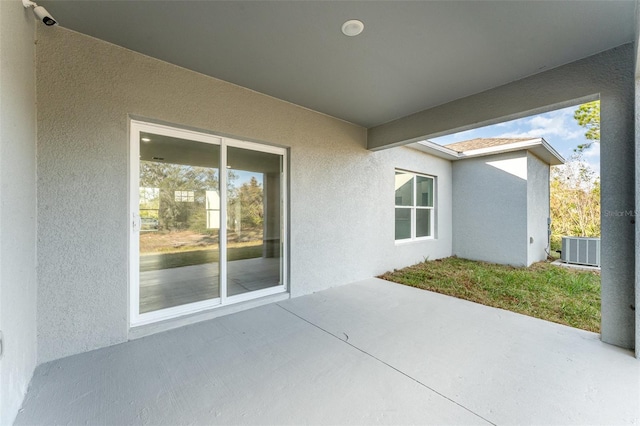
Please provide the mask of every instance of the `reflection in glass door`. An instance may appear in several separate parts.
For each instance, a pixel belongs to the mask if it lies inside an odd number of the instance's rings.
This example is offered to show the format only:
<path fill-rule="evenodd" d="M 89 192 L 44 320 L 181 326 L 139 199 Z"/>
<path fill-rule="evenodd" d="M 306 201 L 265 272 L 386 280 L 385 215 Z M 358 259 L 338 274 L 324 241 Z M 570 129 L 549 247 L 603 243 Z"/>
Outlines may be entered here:
<path fill-rule="evenodd" d="M 220 218 L 219 173 L 220 146 L 208 143 L 187 140 L 140 131 L 139 204 L 140 227 L 139 238 L 139 269 L 140 275 L 139 310 L 141 314 L 219 297 L 219 240 Z"/>
<path fill-rule="evenodd" d="M 141 122 L 131 121 L 131 208 L 133 217 L 131 232 L 131 291 L 130 320 L 132 325 L 141 325 L 227 304 L 286 291 L 285 246 L 286 165 L 284 149 Z"/>
<path fill-rule="evenodd" d="M 227 153 L 227 296 L 233 296 L 248 292 L 264 289 L 282 284 L 281 194 L 282 174 L 282 156 L 272 153 L 256 151 L 229 146 Z"/>

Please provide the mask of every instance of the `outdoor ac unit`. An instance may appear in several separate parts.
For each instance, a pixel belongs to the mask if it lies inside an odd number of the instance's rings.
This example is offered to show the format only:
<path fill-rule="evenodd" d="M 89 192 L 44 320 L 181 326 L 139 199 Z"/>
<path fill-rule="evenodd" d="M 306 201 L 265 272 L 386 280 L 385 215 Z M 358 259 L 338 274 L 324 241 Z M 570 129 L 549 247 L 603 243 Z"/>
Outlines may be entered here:
<path fill-rule="evenodd" d="M 577 264 L 600 267 L 600 238 L 576 237 L 562 237 L 562 242 L 561 261 L 572 264 Z"/>

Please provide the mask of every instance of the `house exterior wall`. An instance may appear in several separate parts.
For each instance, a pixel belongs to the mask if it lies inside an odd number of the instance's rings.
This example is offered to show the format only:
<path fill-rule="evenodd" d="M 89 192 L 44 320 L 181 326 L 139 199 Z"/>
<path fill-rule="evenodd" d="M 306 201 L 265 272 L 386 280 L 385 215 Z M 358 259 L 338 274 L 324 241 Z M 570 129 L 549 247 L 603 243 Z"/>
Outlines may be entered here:
<path fill-rule="evenodd" d="M 463 258 L 514 265 L 526 265 L 528 260 L 527 213 L 527 151 L 521 151 L 461 160 L 453 162 L 453 254 Z"/>
<path fill-rule="evenodd" d="M 451 163 L 407 148 L 375 153 L 366 150 L 366 129 L 233 85 L 61 28 L 42 28 L 38 32 L 37 56 L 38 112 L 38 192 L 39 248 L 38 359 L 39 363 L 128 340 L 128 175 L 129 158 L 128 117 L 144 117 L 242 139 L 276 144 L 289 148 L 290 210 L 290 290 L 293 297 L 369 277 L 428 258 L 439 258 L 451 255 Z M 438 239 L 398 245 L 394 243 L 394 172 L 397 167 L 438 177 Z"/>
<path fill-rule="evenodd" d="M 636 336 L 640 334 L 636 326 L 640 321 L 640 309 L 635 309 L 632 303 L 640 290 L 640 282 L 636 280 L 636 258 L 640 259 L 636 249 L 636 218 L 629 215 L 606 214 L 609 212 L 633 212 L 636 205 L 635 148 L 634 99 L 635 95 L 634 66 L 636 51 L 633 44 L 629 43 L 589 57 L 480 93 L 450 102 L 368 130 L 368 148 L 378 150 L 548 111 L 600 98 L 601 104 L 601 205 L 602 316 L 601 337 L 603 342 L 627 348 L 636 348 Z"/>
<path fill-rule="evenodd" d="M 36 144 L 35 72 L 34 68 L 35 48 L 35 22 L 31 11 L 24 9 L 20 1 L 0 1 L 0 267 L 0 329 L 3 335 L 2 344 L 3 352 L 0 356 L 0 425 L 11 425 L 21 405 L 36 364 L 36 303 L 37 287 L 35 271 L 36 257 Z"/>
<path fill-rule="evenodd" d="M 546 259 L 549 242 L 548 227 L 547 221 L 550 216 L 550 166 L 531 153 L 527 153 L 527 224 L 529 240 L 528 243 L 528 265 L 537 262 L 542 261 Z"/>

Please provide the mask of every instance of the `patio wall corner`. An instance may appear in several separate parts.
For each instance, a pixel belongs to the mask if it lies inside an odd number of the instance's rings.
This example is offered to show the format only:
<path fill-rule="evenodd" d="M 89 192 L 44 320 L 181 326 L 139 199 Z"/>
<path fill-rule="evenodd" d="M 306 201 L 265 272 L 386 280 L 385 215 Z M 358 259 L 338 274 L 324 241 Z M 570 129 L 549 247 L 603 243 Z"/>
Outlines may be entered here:
<path fill-rule="evenodd" d="M 530 152 L 527 152 L 527 224 L 528 246 L 528 258 L 527 265 L 546 260 L 550 246 L 549 222 L 550 218 L 550 165 L 545 162 Z"/>
<path fill-rule="evenodd" d="M 2 333 L 2 352 L 0 356 L 0 425 L 12 424 L 20 408 L 36 366 L 37 345 L 36 326 L 36 306 L 37 288 L 35 268 L 36 262 L 36 104 L 34 59 L 35 55 L 35 21 L 31 12 L 25 9 L 19 0 L 0 1 L 0 102 L 0 329 Z"/>

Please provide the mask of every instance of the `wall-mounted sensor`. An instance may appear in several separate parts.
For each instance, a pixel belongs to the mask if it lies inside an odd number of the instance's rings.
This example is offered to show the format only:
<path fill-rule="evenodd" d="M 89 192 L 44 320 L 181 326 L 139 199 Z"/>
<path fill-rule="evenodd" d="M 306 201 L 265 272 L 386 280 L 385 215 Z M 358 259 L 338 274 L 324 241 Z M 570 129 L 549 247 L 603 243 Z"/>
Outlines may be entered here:
<path fill-rule="evenodd" d="M 33 7 L 34 14 L 38 20 L 42 21 L 45 25 L 50 26 L 57 25 L 57 22 L 45 8 L 36 4 L 36 3 L 29 0 L 22 0 L 23 6 L 26 8 Z"/>
<path fill-rule="evenodd" d="M 37 7 L 34 7 L 33 11 L 37 18 L 42 21 L 45 25 L 49 26 L 56 25 L 57 21 L 52 17 L 44 7 L 40 6 L 35 6 Z"/>

